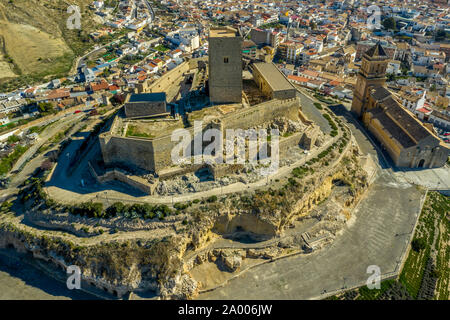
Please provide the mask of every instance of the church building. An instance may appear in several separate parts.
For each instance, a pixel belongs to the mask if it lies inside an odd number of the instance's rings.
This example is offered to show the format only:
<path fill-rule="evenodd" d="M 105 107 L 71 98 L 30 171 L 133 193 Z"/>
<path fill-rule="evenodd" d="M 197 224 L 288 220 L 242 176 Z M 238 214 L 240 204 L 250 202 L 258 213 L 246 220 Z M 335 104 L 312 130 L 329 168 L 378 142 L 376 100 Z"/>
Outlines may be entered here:
<path fill-rule="evenodd" d="M 386 76 L 386 68 L 390 59 L 379 42 L 363 55 L 361 67 L 357 79 L 351 111 L 359 117 L 368 131 L 373 135 L 388 153 L 397 167 L 421 168 L 432 168 L 444 166 L 450 153 L 450 149 L 433 133 L 432 129 L 423 124 L 408 110 L 399 103 L 396 96 L 385 87 Z"/>

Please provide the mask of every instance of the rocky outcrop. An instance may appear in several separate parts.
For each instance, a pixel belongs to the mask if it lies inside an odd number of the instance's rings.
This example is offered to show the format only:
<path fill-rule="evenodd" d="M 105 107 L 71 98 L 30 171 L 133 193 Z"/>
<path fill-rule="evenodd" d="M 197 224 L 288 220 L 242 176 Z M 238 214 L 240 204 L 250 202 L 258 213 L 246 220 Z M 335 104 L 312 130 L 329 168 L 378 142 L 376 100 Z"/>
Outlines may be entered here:
<path fill-rule="evenodd" d="M 238 251 L 222 250 L 220 254 L 221 261 L 223 265 L 227 270 L 227 271 L 232 272 L 236 271 L 241 267 L 243 259 L 243 257 Z"/>
<path fill-rule="evenodd" d="M 162 299 L 178 299 L 185 300 L 194 297 L 198 294 L 199 285 L 190 275 L 186 274 L 179 274 L 174 277 L 168 279 L 167 281 L 163 282 L 159 289 L 158 294 Z"/>

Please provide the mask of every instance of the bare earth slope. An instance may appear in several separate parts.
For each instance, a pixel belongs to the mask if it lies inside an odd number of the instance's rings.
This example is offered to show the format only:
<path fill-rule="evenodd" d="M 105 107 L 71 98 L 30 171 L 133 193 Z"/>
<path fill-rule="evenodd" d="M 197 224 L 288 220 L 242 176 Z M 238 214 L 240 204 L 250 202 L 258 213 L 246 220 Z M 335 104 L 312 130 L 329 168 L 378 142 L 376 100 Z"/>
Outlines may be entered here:
<path fill-rule="evenodd" d="M 20 76 L 28 76 L 26 83 L 35 79 L 47 76 L 61 76 L 69 70 L 75 56 L 80 54 L 89 46 L 88 35 L 96 25 L 92 11 L 88 9 L 89 0 L 73 0 L 69 2 L 58 0 L 18 0 L 10 2 L 9 0 L 0 0 L 0 81 Z M 66 11 L 71 4 L 79 6 L 82 16 L 82 30 L 68 30 L 65 23 L 71 14 Z"/>

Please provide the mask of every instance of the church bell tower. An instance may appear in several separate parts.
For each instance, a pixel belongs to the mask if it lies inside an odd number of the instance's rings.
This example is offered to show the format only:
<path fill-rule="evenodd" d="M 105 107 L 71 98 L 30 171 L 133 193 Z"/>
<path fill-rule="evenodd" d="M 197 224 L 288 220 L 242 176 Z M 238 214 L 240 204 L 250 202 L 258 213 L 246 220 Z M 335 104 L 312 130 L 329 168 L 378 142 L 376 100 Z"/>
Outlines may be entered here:
<path fill-rule="evenodd" d="M 371 88 L 384 85 L 386 80 L 386 70 L 389 60 L 389 58 L 379 42 L 377 44 L 364 53 L 360 70 L 357 76 L 356 86 L 355 86 L 351 111 L 359 117 L 360 119 L 366 110 L 366 106 L 369 93 Z"/>

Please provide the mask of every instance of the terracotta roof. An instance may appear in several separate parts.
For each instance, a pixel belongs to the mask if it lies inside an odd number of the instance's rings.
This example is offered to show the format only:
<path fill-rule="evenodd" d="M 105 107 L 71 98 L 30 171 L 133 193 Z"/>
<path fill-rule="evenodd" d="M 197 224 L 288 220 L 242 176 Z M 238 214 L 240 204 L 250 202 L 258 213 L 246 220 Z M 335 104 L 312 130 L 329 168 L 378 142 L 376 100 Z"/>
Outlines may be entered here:
<path fill-rule="evenodd" d="M 97 84 L 91 84 L 91 90 L 95 92 L 96 91 L 104 90 L 108 89 L 109 85 L 106 81 L 102 81 L 101 83 Z"/>

